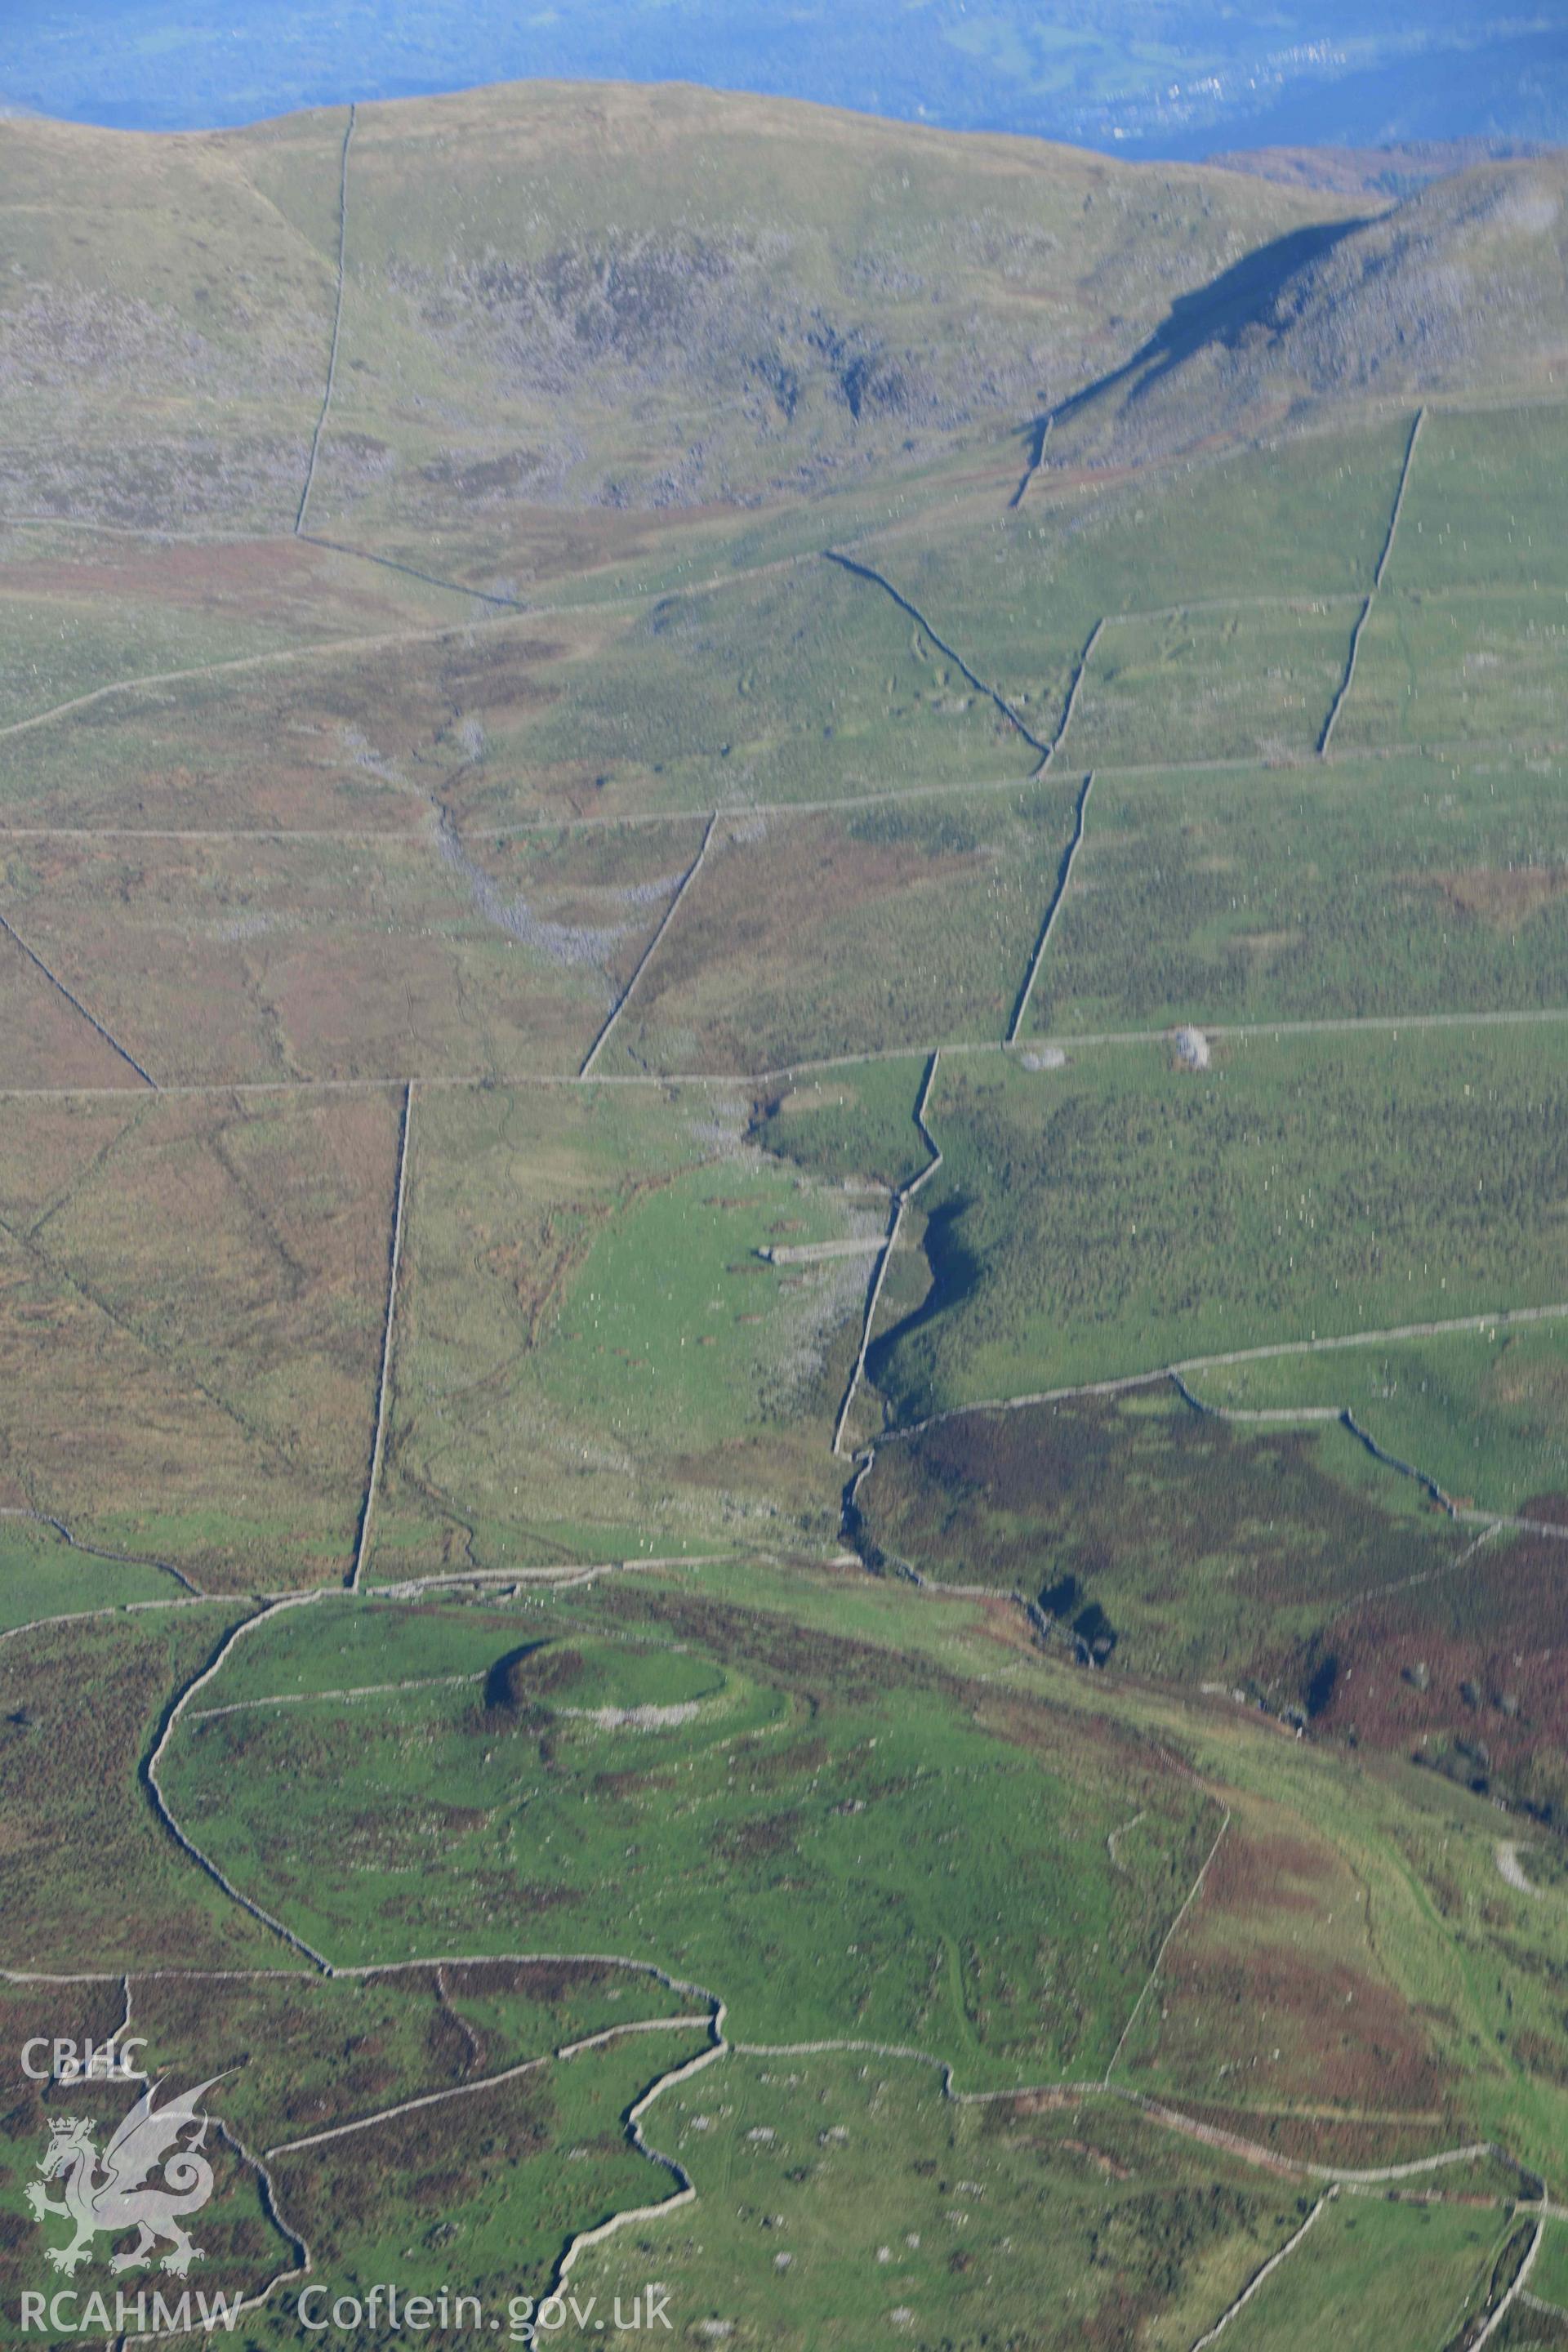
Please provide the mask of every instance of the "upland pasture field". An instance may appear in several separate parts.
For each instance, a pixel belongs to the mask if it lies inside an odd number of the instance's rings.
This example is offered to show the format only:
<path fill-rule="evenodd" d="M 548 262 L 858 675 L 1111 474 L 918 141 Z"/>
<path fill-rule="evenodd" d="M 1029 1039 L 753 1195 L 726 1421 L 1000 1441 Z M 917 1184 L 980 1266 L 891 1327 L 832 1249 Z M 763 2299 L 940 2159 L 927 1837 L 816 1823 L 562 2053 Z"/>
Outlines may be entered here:
<path fill-rule="evenodd" d="M 1340 755 L 1325 770 L 1285 773 L 1256 768 L 1134 772 L 1098 768 L 1070 888 L 1029 1009 L 1033 1034 L 1437 1014 L 1455 1020 L 1470 1012 L 1552 1013 L 1561 1004 L 1568 846 L 1559 830 L 1560 761 L 1547 754 L 1441 754 L 1357 761 Z"/>
<path fill-rule="evenodd" d="M 99 2162 L 130 2105 L 123 2080 L 33 2080 L 23 2047 L 132 2036 L 158 2081 L 211 2100 L 202 2288 L 246 2298 L 240 2341 L 300 2352 L 302 2291 L 478 2296 L 487 2318 L 566 2291 L 605 2316 L 658 2289 L 686 2346 L 1076 2352 L 1467 2352 L 1568 2341 L 1568 904 L 1563 161 L 1552 153 L 1264 173 L 1119 160 L 692 89 L 537 84 L 160 139 L 5 116 L 0 129 L 0 2335 L 66 2252 L 61 2168 Z"/>

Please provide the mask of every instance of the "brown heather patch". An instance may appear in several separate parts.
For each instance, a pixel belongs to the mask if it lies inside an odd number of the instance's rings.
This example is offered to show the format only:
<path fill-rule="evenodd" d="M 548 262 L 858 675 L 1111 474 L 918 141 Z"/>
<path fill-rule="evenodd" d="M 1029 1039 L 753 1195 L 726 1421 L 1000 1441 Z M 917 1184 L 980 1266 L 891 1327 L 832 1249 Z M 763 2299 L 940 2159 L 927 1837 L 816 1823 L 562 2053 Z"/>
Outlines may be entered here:
<path fill-rule="evenodd" d="M 985 2111 L 984 2122 L 987 2129 L 999 2129 L 1013 2119 L 1076 2109 L 1081 2103 L 1082 2094 L 1077 2088 L 1066 2089 L 1040 2088 L 1022 2093 L 1010 2102 L 997 2102 Z"/>
<path fill-rule="evenodd" d="M 92 555 L 79 561 L 62 557 L 0 565 L 0 596 L 127 599 L 192 610 L 364 634 L 418 623 L 410 619 L 408 605 L 377 579 L 371 566 L 353 564 L 295 539 L 269 538 L 226 543 L 92 543 Z"/>
<path fill-rule="evenodd" d="M 1327 2164 L 1354 2168 L 1369 2168 L 1412 2160 L 1454 2145 L 1466 2126 L 1445 2106 L 1375 2115 L 1358 2112 L 1352 2101 L 1342 2113 L 1321 2105 L 1287 2110 L 1263 2105 L 1254 2107 L 1183 2099 L 1182 2111 L 1213 2129 L 1264 2147 L 1286 2162 Z"/>
<path fill-rule="evenodd" d="M 14 1399 L 5 1451 L 72 1528 L 89 1512 L 160 1511 L 160 1532 L 141 1545 L 121 1518 L 119 1546 L 175 1554 L 206 1583 L 241 1580 L 241 1544 L 256 1541 L 255 1569 L 272 1580 L 321 1573 L 349 1549 L 374 1401 L 395 1150 L 396 1101 L 388 1095 L 235 1104 L 155 1097 L 142 1102 L 134 1129 L 107 1153 L 100 1105 L 74 1136 L 60 1199 L 36 1248 L 0 1240 L 0 1382 Z M 0 1137 L 0 1198 L 23 1196 L 39 1180 L 26 1153 L 31 1120 Z M 169 1527 L 189 1514 L 195 1528 L 184 1543 Z M 222 1516 L 232 1497 L 237 1511 L 232 1536 Z"/>
<path fill-rule="evenodd" d="M 447 2083 L 489 2071 L 483 2037 L 473 2028 L 465 2029 L 465 2023 L 448 2008 L 437 2004 L 427 2018 L 425 2035 L 425 2052 L 437 2082 Z"/>
<path fill-rule="evenodd" d="M 527 1347 L 539 1346 L 548 1317 L 559 1304 L 574 1273 L 608 1224 L 668 1180 L 645 1180 L 629 1186 L 613 1200 L 574 1192 L 551 1202 L 537 1218 L 490 1244 L 481 1260 L 486 1272 L 509 1284 L 528 1328 Z"/>
<path fill-rule="evenodd" d="M 1153 2057 L 1132 2055 L 1128 2076 L 1142 2087 L 1168 2086 L 1175 2096 L 1213 2095 L 1222 2083 L 1259 2100 L 1411 2112 L 1440 2105 L 1444 2077 L 1426 2030 L 1380 1969 L 1368 1940 L 1367 1910 L 1356 1875 L 1331 1847 L 1292 1822 L 1253 1804 L 1237 1809 L 1196 1902 L 1165 1956 L 1159 1987 L 1160 2020 Z"/>
<path fill-rule="evenodd" d="M 6 1962 L 16 1968 L 104 1968 L 164 1962 L 179 1967 L 279 1964 L 280 1946 L 195 1873 L 157 1821 L 138 1775 L 166 1704 L 205 1662 L 237 1612 L 218 1607 L 173 1614 L 152 1626 L 66 1627 L 11 1642 L 0 1653 L 0 1913 L 6 1924 Z"/>
<path fill-rule="evenodd" d="M 560 698 L 561 687 L 531 676 L 528 666 L 548 664 L 590 649 L 584 644 L 553 637 L 514 635 L 510 630 L 492 638 L 444 644 L 440 672 L 441 685 L 454 707 L 496 724 L 533 719 Z"/>
<path fill-rule="evenodd" d="M 1525 2029 L 1513 2035 L 1512 2047 L 1519 2061 L 1531 2074 L 1562 2089 L 1568 2089 L 1568 2059 L 1561 2042 L 1553 2042 L 1534 2030 Z"/>
<path fill-rule="evenodd" d="M 879 1693 L 900 1686 L 929 1686 L 942 1679 L 938 1670 L 855 1639 L 838 1636 L 729 1603 L 649 1587 L 637 1591 L 625 1586 L 605 1589 L 601 1605 L 607 1618 L 665 1627 L 673 1638 L 692 1643 L 705 1653 L 754 1667 L 788 1688 L 808 1688 L 818 1696 L 833 1696 L 850 1705 L 864 1704 Z"/>
<path fill-rule="evenodd" d="M 0 1085 L 22 1087 L 94 1087 L 145 1091 L 133 1071 L 66 1001 L 9 937 L 0 933 Z"/>
<path fill-rule="evenodd" d="M 449 1967 L 443 1972 L 449 1998 L 515 1997 L 543 2004 L 562 2003 L 581 1993 L 629 1983 L 639 1985 L 638 1998 L 657 2003 L 663 1992 L 641 1990 L 643 1981 L 622 1971 L 590 1960 L 516 1962 L 492 1961 Z"/>
<path fill-rule="evenodd" d="M 436 1967 L 379 1972 L 333 1985 L 302 1973 L 258 1979 L 137 1977 L 133 2002 L 138 2029 L 149 2036 L 155 2068 L 190 2080 L 228 2072 L 232 2084 L 224 2110 L 252 2142 L 298 2137 L 374 2112 L 379 2107 L 483 2075 L 556 2040 L 569 2028 L 569 2017 L 481 2022 L 458 2012 L 458 2003 L 488 1999 L 568 2011 L 579 1999 L 611 1989 L 626 1994 L 628 2017 L 684 2006 L 663 1988 L 596 1963 L 497 1963 L 449 1967 L 441 1972 L 447 1999 L 439 2000 Z M 26 2001 L 14 1995 L 0 2005 L 0 2032 L 11 2031 L 4 2049 L 17 2051 L 31 2032 L 106 2035 L 121 2014 L 118 1980 L 98 1986 L 29 1989 Z M 0 2067 L 0 2103 L 9 2092 L 25 2099 L 32 2086 L 9 2082 Z"/>
<path fill-rule="evenodd" d="M 1479 867 L 1433 875 L 1424 878 L 1462 913 L 1483 919 L 1500 929 L 1516 929 L 1568 890 L 1568 865 L 1497 868 Z"/>
<path fill-rule="evenodd" d="M 754 844 L 725 840 L 721 856 L 710 856 L 700 884 L 646 976 L 641 992 L 644 1012 L 667 993 L 690 984 L 725 961 L 754 971 L 779 963 L 796 970 L 810 956 L 809 940 L 839 919 L 907 890 L 979 868 L 986 860 L 985 851 L 931 853 L 915 839 L 868 842 L 830 823 L 771 821 L 767 837 Z"/>
<path fill-rule="evenodd" d="M 488 2093 L 481 2103 L 458 2099 L 377 2125 L 341 2144 L 274 2159 L 282 2175 L 284 2203 L 321 2256 L 358 2233 L 383 2224 L 389 2206 L 448 2218 L 456 2208 L 500 2186 L 510 2169 L 549 2145 L 555 2105 L 542 2075 L 535 2074 Z"/>
<path fill-rule="evenodd" d="M 1090 2143 L 1069 2137 L 1059 2143 L 1064 2149 L 1082 2157 L 1108 2177 L 1124 2182 L 1133 2178 L 1133 2170 Z"/>
<path fill-rule="evenodd" d="M 1310 1915 L 1317 1910 L 1335 1874 L 1331 1857 L 1298 1838 L 1277 1832 L 1234 1843 L 1220 1866 L 1228 1901 L 1240 1909 L 1262 1901 L 1275 1916 L 1297 1912 Z"/>
<path fill-rule="evenodd" d="M 429 1997 L 427 1987 L 385 1979 L 343 1989 L 331 1987 L 302 1971 L 268 1979 L 138 1978 L 132 1992 L 136 2028 L 149 2036 L 152 2054 L 159 2068 L 195 2078 L 234 2069 L 226 2107 L 244 2130 L 274 2138 L 289 2129 L 304 2132 L 360 2114 L 394 2092 L 405 2071 L 388 2058 L 401 2048 L 405 2061 L 419 2053 L 418 2031 L 398 2032 Z"/>
<path fill-rule="evenodd" d="M 438 509 L 462 534 L 461 545 L 449 551 L 453 577 L 485 584 L 500 574 L 525 584 L 579 576 L 651 556 L 662 561 L 668 544 L 684 538 L 694 541 L 694 559 L 701 554 L 703 538 L 722 527 L 754 522 L 758 510 L 720 501 L 668 508 L 618 506 L 573 507 L 508 499 L 502 513 L 479 512 L 449 486 L 429 480 L 418 502 L 422 515 Z M 421 532 L 403 533 L 367 524 L 359 531 L 359 545 L 419 564 L 429 551 Z"/>
<path fill-rule="evenodd" d="M 1268 965 L 1282 955 L 1293 951 L 1305 944 L 1309 935 L 1300 929 L 1241 934 L 1233 943 L 1257 965 Z"/>
<path fill-rule="evenodd" d="M 95 1160 L 112 1152 L 132 1124 L 149 1108 L 145 1092 L 127 1071 L 136 1088 L 130 1101 L 63 1100 L 44 1096 L 29 1099 L 15 1098 L 5 1103 L 5 1149 L 0 1151 L 0 1213 L 11 1223 L 26 1227 L 40 1212 L 68 1195 Z"/>
<path fill-rule="evenodd" d="M 1096 1769 L 1117 1775 L 1122 1786 L 1146 1801 L 1158 1792 L 1168 1793 L 1178 1779 L 1194 1793 L 1199 1784 L 1176 1763 L 1163 1744 L 1142 1742 L 1136 1733 L 1110 1716 L 1062 1711 L 1025 1697 L 1002 1699 L 984 1685 L 967 1685 L 978 1727 L 1028 1751 L 1052 1769 L 1076 1775 L 1090 1752 Z"/>
<path fill-rule="evenodd" d="M 1561 1412 L 1568 1408 L 1568 1361 L 1544 1353 L 1531 1358 L 1510 1344 L 1501 1349 L 1489 1376 L 1486 1393 L 1500 1403 L 1511 1406 L 1542 1404 Z M 1521 1515 L 1568 1526 L 1568 1496 L 1533 1496 L 1521 1507 Z"/>
<path fill-rule="evenodd" d="M 767 1489 L 772 1482 L 788 1491 L 823 1492 L 825 1503 L 830 1501 L 821 1459 L 826 1444 L 813 1427 L 775 1423 L 761 1433 L 724 1439 L 703 1452 L 672 1452 L 667 1458 L 667 1474 L 676 1483 L 721 1495 Z M 819 1410 L 831 1412 L 832 1405 L 825 1402 L 827 1383 L 819 1378 L 803 1395 L 803 1409 L 810 1411 L 815 1398 Z M 769 1319 L 761 1314 L 738 1316 L 739 1324 L 755 1326 Z M 843 1378 L 847 1376 L 847 1354 L 846 1350 Z"/>
<path fill-rule="evenodd" d="M 581 1678 L 584 1664 L 581 1651 L 568 1643 L 548 1643 L 542 1646 L 532 1644 L 496 1664 L 487 1685 L 487 1697 L 491 1703 L 519 1706 L 568 1691 Z"/>
<path fill-rule="evenodd" d="M 100 2044 L 118 2026 L 123 2011 L 121 1986 L 113 1980 L 102 1984 L 27 1985 L 0 1987 L 0 2136 L 26 2141 L 44 2133 L 47 2112 L 43 2095 L 46 2087 L 22 2073 L 21 2051 L 34 2036 L 62 2037 Z"/>
<path fill-rule="evenodd" d="M 595 1774 L 590 1784 L 593 1797 L 614 1802 L 640 1801 L 661 1791 L 673 1790 L 676 1784 L 674 1775 L 668 1772 L 657 1772 L 630 1768 L 617 1770 L 605 1770 Z"/>
<path fill-rule="evenodd" d="M 1337 1670 L 1329 1701 L 1314 1723 L 1314 1730 L 1355 1737 L 1365 1746 L 1411 1754 L 1482 1790 L 1494 1789 L 1557 1823 L 1568 1822 L 1568 1592 L 1559 1541 L 1523 1535 L 1481 1549 L 1458 1574 L 1360 1610 L 1331 1629 Z M 1525 1506 L 1525 1514 L 1568 1525 L 1568 1507 L 1562 1496 L 1542 1496 Z"/>
<path fill-rule="evenodd" d="M 36 895 L 74 879 L 83 861 L 83 853 L 71 844 L 37 841 L 31 844 L 24 854 L 14 850 L 5 862 L 5 877 L 8 884 L 6 913 L 25 937 L 28 929 L 28 914 L 37 912 Z M 122 887 L 115 894 L 122 900 L 126 895 Z"/>
<path fill-rule="evenodd" d="M 1236 1679 L 1274 1669 L 1270 1626 L 1276 1612 L 1332 1602 L 1438 1565 L 1429 1530 L 1392 1516 L 1327 1474 L 1315 1439 L 1299 1431 L 1249 1432 L 1186 1412 L 1083 1402 L 957 1418 L 881 1451 L 858 1498 L 869 1539 L 938 1580 L 1054 1593 L 1047 1605 L 1069 1622 L 1092 1605 L 1137 1644 L 1135 1664 L 1179 1643 L 1194 1664 L 1207 1644 L 1212 1663 L 1200 1669 Z"/>
<path fill-rule="evenodd" d="M 798 1809 L 788 1809 L 773 1814 L 755 1817 L 738 1822 L 721 1826 L 712 1832 L 710 1843 L 713 1851 L 728 1862 L 743 1864 L 795 1849 L 803 1816 Z"/>

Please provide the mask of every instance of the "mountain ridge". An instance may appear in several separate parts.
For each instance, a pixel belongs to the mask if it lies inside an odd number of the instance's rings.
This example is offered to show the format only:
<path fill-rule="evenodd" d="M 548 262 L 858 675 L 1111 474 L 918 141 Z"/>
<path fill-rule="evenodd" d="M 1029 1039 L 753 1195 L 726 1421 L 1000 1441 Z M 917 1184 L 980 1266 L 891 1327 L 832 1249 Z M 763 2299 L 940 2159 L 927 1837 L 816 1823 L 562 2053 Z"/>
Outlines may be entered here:
<path fill-rule="evenodd" d="M 1052 458 L 1062 465 L 1102 457 L 1121 463 L 1174 453 L 1219 430 L 1239 437 L 1348 402 L 1499 390 L 1527 394 L 1554 388 L 1568 372 L 1568 154 L 1556 151 L 1543 156 L 1491 162 L 1430 183 L 1377 215 L 1325 227 L 1315 251 L 1285 256 L 1288 265 L 1270 275 L 1266 254 L 1250 257 L 1236 276 L 1256 281 L 1242 298 L 1226 305 L 1222 281 L 1173 308 L 1173 319 L 1130 362 L 1059 413 Z"/>
<path fill-rule="evenodd" d="M 320 528 L 384 518 L 426 537 L 519 503 L 658 509 L 757 499 L 932 457 L 1069 396 L 1131 356 L 1176 302 L 1261 244 L 1353 209 L 1343 197 L 1289 190 L 1205 167 L 1135 165 L 1026 139 L 909 128 L 787 100 L 740 99 L 683 87 L 531 84 L 359 109 L 348 173 L 341 362 L 310 510 Z M 0 197 L 15 227 L 16 268 L 0 284 L 0 476 L 14 505 L 53 503 L 54 466 L 30 395 L 58 375 L 63 319 L 78 361 L 55 391 L 97 462 L 101 509 L 118 520 L 279 514 L 323 383 L 334 301 L 344 114 L 312 112 L 237 131 L 159 137 L 27 121 L 0 126 Z M 189 453 L 204 409 L 230 419 L 225 480 Z"/>

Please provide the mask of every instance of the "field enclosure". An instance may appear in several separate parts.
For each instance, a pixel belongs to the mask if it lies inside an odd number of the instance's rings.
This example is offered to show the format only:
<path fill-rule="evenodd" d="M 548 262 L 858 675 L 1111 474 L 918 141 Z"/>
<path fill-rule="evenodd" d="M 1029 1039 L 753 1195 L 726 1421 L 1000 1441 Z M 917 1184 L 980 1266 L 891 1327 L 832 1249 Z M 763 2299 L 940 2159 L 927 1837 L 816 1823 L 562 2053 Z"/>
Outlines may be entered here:
<path fill-rule="evenodd" d="M 0 199 L 16 235 L 0 316 L 0 1990 L 13 2037 L 137 2033 L 162 2079 L 211 2091 L 217 2162 L 204 2284 L 247 2298 L 246 2343 L 301 2346 L 300 2290 L 671 2297 L 679 2341 L 776 2347 L 1352 2346 L 1424 2352 L 1562 2340 L 1568 2051 L 1562 1949 L 1568 1883 L 1568 833 L 1558 163 L 1498 163 L 1399 205 L 1205 168 L 1165 170 L 706 94 L 540 86 L 153 142 L 0 121 Z M 63 2250 L 36 2176 L 68 2091 L 14 2074 L 0 2125 L 0 2304 Z M 1489 335 L 1437 331 L 1462 282 Z M 123 2094 L 79 2086 L 100 2138 Z"/>

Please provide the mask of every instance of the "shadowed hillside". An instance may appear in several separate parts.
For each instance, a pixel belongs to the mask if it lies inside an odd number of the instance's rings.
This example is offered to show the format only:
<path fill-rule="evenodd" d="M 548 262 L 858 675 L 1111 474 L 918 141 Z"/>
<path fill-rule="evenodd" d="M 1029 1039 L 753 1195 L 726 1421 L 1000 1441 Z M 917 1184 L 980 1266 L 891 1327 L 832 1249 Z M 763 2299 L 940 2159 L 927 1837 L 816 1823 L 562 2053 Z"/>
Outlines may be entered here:
<path fill-rule="evenodd" d="M 1531 391 L 1551 385 L 1568 361 L 1568 160 L 1558 155 L 1486 163 L 1424 187 L 1381 217 L 1306 230 L 1253 255 L 1199 292 L 1182 299 L 1132 362 L 1058 412 L 1049 457 L 1058 465 L 1109 455 L 1121 461 L 1183 449 L 1221 429 L 1242 434 L 1335 401 L 1438 393 Z"/>

